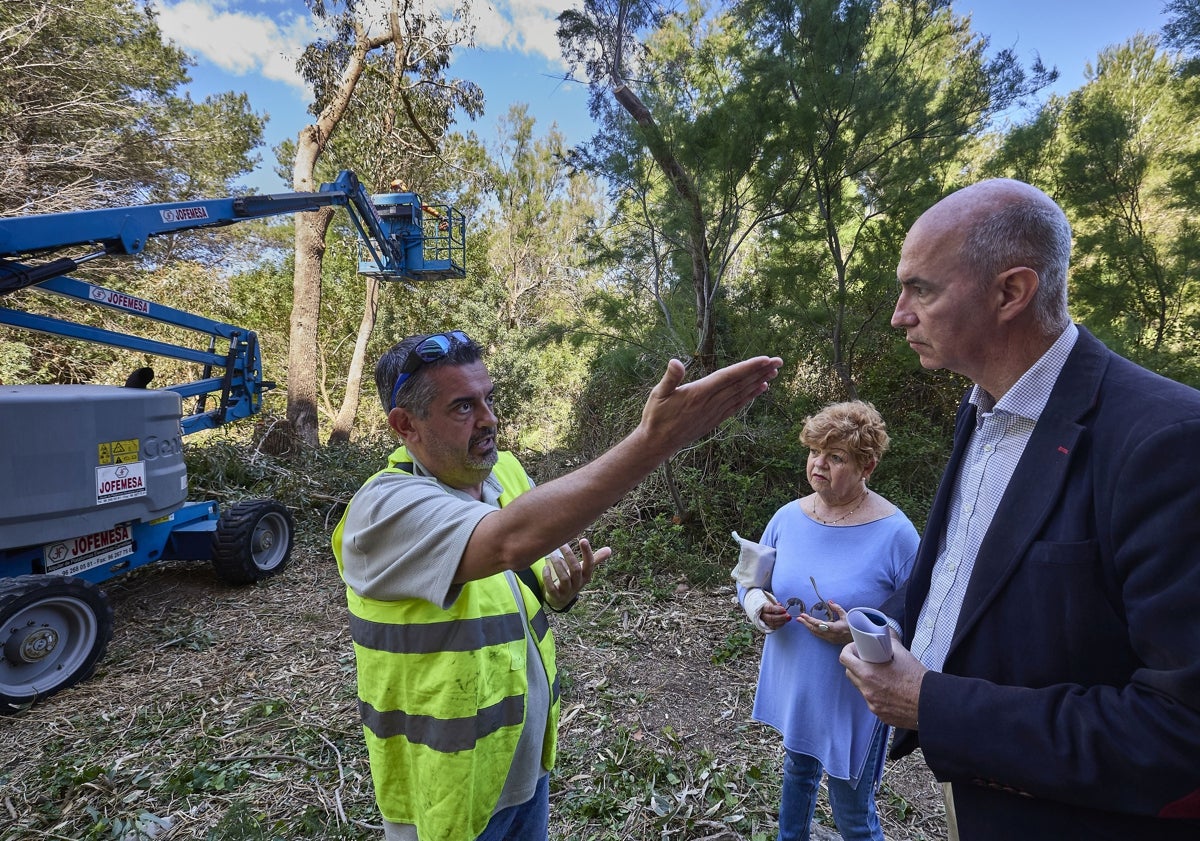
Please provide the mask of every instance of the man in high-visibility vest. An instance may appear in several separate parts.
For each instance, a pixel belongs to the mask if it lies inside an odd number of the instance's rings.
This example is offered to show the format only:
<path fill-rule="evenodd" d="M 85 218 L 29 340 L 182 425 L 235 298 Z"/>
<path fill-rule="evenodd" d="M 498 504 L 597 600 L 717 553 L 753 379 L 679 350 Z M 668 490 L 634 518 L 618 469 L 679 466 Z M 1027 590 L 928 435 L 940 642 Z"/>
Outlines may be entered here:
<path fill-rule="evenodd" d="M 548 835 L 548 776 L 555 759 L 558 695 L 553 642 L 545 609 L 566 610 L 610 549 L 593 550 L 586 539 L 568 543 L 679 448 L 705 434 L 766 390 L 782 362 L 772 357 L 751 358 L 684 385 L 682 364 L 674 359 L 650 395 L 637 428 L 601 457 L 569 474 L 535 487 L 513 455 L 497 450 L 492 384 L 479 346 L 461 331 L 408 337 L 380 358 L 375 379 L 390 425 L 402 444 L 355 495 L 334 532 L 333 548 L 347 592 L 358 673 L 359 705 L 377 798 L 388 841 L 544 841 Z"/>

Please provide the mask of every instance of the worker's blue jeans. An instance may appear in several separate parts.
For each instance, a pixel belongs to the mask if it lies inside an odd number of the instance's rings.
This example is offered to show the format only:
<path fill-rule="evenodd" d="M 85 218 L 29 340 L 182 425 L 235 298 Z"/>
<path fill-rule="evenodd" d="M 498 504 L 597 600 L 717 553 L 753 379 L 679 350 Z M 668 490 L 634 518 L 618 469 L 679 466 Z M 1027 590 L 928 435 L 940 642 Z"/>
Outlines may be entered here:
<path fill-rule="evenodd" d="M 875 806 L 875 777 L 884 747 L 882 740 L 887 728 L 880 728 L 871 746 L 857 789 L 846 780 L 828 778 L 829 802 L 838 830 L 844 841 L 885 841 Z M 779 821 L 779 841 L 807 841 L 815 811 L 823 769 L 819 760 L 807 755 L 785 751 Z"/>
<path fill-rule="evenodd" d="M 494 815 L 477 841 L 547 841 L 549 814 L 548 785 L 549 774 L 543 773 L 539 780 L 533 796 L 524 803 L 506 808 Z"/>

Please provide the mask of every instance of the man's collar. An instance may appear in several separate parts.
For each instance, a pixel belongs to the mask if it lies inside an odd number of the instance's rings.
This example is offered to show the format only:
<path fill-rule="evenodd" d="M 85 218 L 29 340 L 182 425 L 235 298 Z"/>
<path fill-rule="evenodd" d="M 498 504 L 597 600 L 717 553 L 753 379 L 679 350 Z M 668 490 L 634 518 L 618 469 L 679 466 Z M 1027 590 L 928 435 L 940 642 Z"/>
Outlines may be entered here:
<path fill-rule="evenodd" d="M 988 392 L 978 385 L 974 385 L 968 399 L 976 407 L 976 424 L 980 423 L 983 416 L 996 411 L 1037 420 L 1048 401 L 1050 393 L 1062 370 L 1079 334 L 1079 328 L 1070 321 L 1061 334 L 1034 364 L 1022 374 L 998 401 Z"/>

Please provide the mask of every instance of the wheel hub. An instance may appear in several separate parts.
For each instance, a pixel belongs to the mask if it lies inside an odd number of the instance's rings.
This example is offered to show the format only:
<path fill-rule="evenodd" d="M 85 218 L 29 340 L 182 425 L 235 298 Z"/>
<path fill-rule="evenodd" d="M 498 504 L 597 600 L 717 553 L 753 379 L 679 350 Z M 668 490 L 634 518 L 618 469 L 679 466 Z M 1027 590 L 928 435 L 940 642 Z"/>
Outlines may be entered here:
<path fill-rule="evenodd" d="M 274 544 L 274 536 L 269 530 L 263 529 L 256 535 L 254 552 L 266 552 L 270 551 Z"/>
<path fill-rule="evenodd" d="M 11 662 L 36 663 L 44 659 L 53 653 L 59 644 L 59 634 L 54 628 L 47 626 L 27 628 L 23 636 L 19 630 L 11 635 L 4 648 L 6 658 Z"/>

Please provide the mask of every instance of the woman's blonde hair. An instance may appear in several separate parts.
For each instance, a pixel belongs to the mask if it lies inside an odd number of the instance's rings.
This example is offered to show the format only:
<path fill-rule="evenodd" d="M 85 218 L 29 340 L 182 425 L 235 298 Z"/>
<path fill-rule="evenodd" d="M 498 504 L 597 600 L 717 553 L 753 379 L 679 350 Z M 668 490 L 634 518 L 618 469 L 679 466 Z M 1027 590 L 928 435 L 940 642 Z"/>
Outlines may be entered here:
<path fill-rule="evenodd" d="M 883 418 L 873 405 L 864 401 L 847 401 L 828 405 L 817 413 L 805 419 L 800 436 L 800 443 L 811 449 L 828 450 L 836 447 L 845 449 L 860 467 L 873 460 L 878 464 L 889 445 L 889 438 Z"/>

